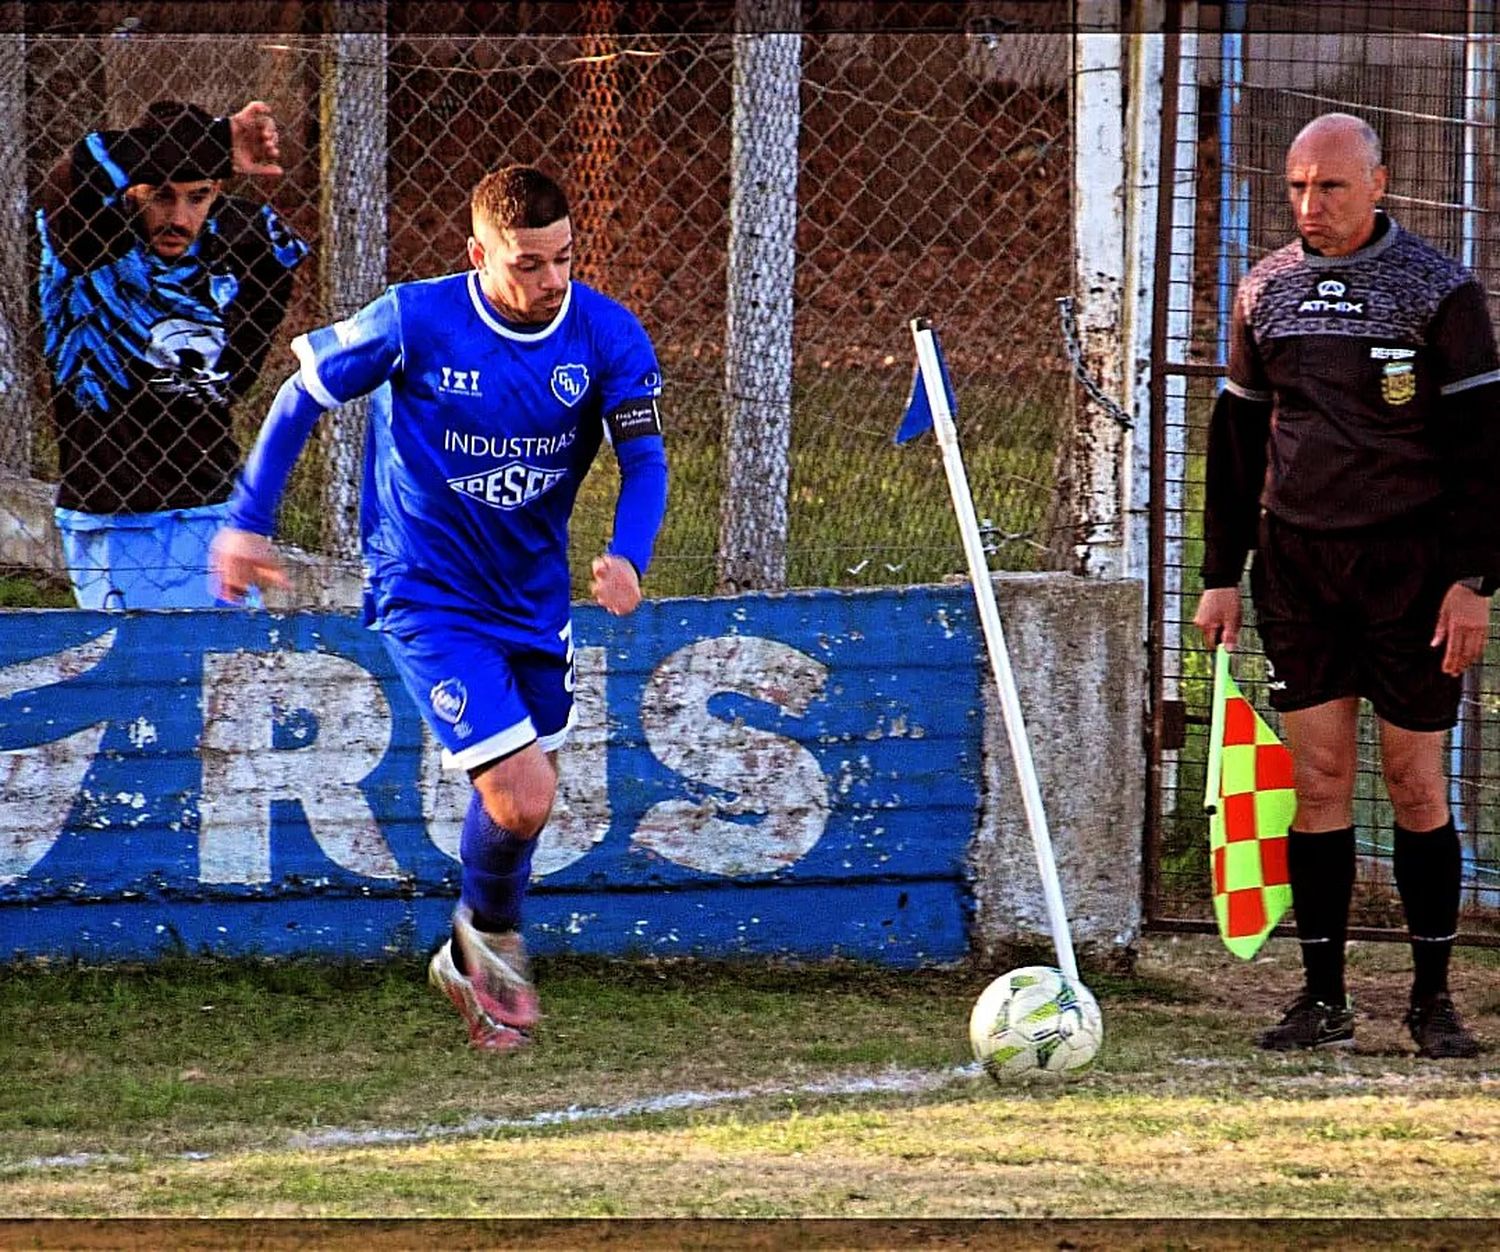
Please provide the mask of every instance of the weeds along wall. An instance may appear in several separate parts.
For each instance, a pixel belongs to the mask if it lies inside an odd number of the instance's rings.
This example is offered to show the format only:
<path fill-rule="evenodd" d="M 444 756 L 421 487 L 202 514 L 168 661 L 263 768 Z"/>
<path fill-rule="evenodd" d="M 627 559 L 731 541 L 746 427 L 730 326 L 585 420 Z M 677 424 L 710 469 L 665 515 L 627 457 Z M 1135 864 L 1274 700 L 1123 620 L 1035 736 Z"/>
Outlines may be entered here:
<path fill-rule="evenodd" d="M 295 365 L 286 347 L 293 335 L 350 313 L 389 283 L 465 269 L 469 190 L 484 172 L 506 162 L 536 162 L 561 178 L 573 197 L 578 277 L 636 310 L 661 354 L 674 492 L 651 589 L 658 593 L 930 582 L 965 568 L 935 447 L 890 443 L 911 382 L 910 317 L 933 317 L 953 372 L 974 495 L 999 569 L 1056 568 L 1054 498 L 1070 383 L 1053 301 L 1071 289 L 1068 6 L 1025 6 L 1027 27 L 990 20 L 1006 5 L 895 5 L 876 29 L 866 5 L 765 2 L 738 7 L 757 39 L 735 39 L 735 6 L 596 1 L 575 4 L 265 3 L 207 5 L 10 3 L 0 39 L 0 298 L 4 319 L 0 471 L 17 491 L 54 481 L 57 465 L 34 301 L 36 246 L 29 208 L 49 167 L 89 130 L 129 125 L 154 98 L 191 99 L 219 116 L 264 99 L 279 119 L 284 177 L 234 181 L 230 191 L 269 202 L 312 247 L 258 387 L 238 406 L 238 437 L 248 445 L 276 387 Z M 315 553 L 351 557 L 361 415 L 357 404 L 330 416 L 298 471 L 282 515 L 282 538 Z M 613 464 L 606 453 L 585 490 L 574 529 L 578 548 L 597 550 L 610 522 Z M 0 561 L 47 576 L 55 559 L 29 513 L 5 526 Z"/>

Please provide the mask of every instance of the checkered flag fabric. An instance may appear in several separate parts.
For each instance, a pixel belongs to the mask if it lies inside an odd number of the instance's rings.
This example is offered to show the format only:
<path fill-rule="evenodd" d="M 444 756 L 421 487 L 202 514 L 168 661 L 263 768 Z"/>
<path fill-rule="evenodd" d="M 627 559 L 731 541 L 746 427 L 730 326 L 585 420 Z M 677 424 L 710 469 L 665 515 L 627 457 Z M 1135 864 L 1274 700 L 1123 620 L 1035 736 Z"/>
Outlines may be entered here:
<path fill-rule="evenodd" d="M 1291 755 L 1239 690 L 1230 673 L 1228 652 L 1221 644 L 1217 650 L 1205 806 L 1209 816 L 1210 858 L 1214 905 L 1220 933 L 1228 950 L 1245 960 L 1253 957 L 1292 902 L 1286 858 L 1287 836 L 1295 811 Z"/>

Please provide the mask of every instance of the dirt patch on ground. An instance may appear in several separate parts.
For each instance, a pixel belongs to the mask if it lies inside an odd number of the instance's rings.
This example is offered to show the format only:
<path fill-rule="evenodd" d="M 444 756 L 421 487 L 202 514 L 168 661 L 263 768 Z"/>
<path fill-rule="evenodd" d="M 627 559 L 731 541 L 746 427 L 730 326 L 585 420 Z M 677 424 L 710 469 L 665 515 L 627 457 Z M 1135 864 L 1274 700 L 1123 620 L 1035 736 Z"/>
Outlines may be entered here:
<path fill-rule="evenodd" d="M 1242 961 L 1227 952 L 1215 937 L 1206 935 L 1151 935 L 1142 940 L 1136 971 L 1144 977 L 1169 979 L 1183 984 L 1200 1002 L 1244 1015 L 1246 1036 L 1275 1021 L 1302 987 L 1299 947 L 1293 939 L 1271 939 L 1252 961 Z M 1394 942 L 1352 942 L 1348 951 L 1348 986 L 1357 1006 L 1356 1055 L 1415 1055 L 1402 1019 L 1407 1008 L 1411 975 L 1411 956 L 1407 944 Z M 1456 951 L 1450 979 L 1455 1001 L 1466 1021 L 1487 1045 L 1487 1056 L 1500 1053 L 1500 951 L 1463 946 Z"/>

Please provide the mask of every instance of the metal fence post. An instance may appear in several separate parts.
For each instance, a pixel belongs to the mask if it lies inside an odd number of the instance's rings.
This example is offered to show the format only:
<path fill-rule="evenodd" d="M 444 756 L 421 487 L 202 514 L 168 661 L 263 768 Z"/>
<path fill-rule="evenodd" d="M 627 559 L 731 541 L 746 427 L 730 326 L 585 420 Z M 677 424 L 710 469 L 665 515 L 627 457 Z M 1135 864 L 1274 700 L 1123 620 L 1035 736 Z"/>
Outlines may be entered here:
<path fill-rule="evenodd" d="M 0 470 L 20 475 L 29 474 L 36 419 L 36 401 L 28 358 L 26 327 L 29 321 L 27 247 L 32 235 L 26 183 L 26 49 L 22 5 L 16 0 L 8 0 L 0 5 Z"/>
<path fill-rule="evenodd" d="M 795 0 L 737 0 L 734 45 L 730 215 L 726 307 L 726 479 L 721 512 L 717 580 L 721 591 L 778 590 L 786 585 L 793 359 L 793 297 L 800 113 L 800 4 Z"/>
<path fill-rule="evenodd" d="M 387 193 L 386 4 L 367 0 L 329 0 L 322 79 L 320 276 L 325 317 L 347 317 L 383 290 L 387 273 Z M 320 423 L 326 470 L 323 487 L 325 544 L 331 554 L 351 559 L 359 553 L 358 519 L 364 437 L 368 415 L 368 399 L 333 410 Z"/>
<path fill-rule="evenodd" d="M 1146 0 L 1138 14 L 1138 29 L 1129 35 L 1128 58 L 1130 89 L 1128 97 L 1128 180 L 1125 190 L 1125 268 L 1121 336 L 1125 356 L 1122 392 L 1135 423 L 1127 444 L 1128 478 L 1121 478 L 1130 503 L 1122 573 L 1143 579 L 1150 561 L 1150 484 L 1151 442 L 1155 425 L 1151 411 L 1151 394 L 1156 254 L 1161 196 L 1171 197 L 1173 185 L 1162 181 L 1161 144 L 1165 65 L 1164 0 Z"/>

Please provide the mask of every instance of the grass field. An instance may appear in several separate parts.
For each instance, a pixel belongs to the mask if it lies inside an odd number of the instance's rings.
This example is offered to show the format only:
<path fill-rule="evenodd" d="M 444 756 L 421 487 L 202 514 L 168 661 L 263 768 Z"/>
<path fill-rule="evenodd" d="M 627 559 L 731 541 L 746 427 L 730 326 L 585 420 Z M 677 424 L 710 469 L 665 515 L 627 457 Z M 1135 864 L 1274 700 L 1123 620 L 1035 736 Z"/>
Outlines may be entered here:
<path fill-rule="evenodd" d="M 1070 1082 L 1040 1079 L 1002 1088 L 975 1072 L 967 1053 L 965 1016 L 987 973 L 968 968 L 902 973 L 866 967 L 615 963 L 560 957 L 540 966 L 547 1022 L 535 1049 L 506 1059 L 469 1053 L 454 1013 L 423 985 L 421 966 L 178 961 L 147 968 L 9 967 L 0 986 L 0 1216 L 885 1218 L 1500 1217 L 1500 1075 L 1493 1050 L 1470 1062 L 1419 1061 L 1399 1027 L 1407 957 L 1399 945 L 1359 945 L 1352 953 L 1352 985 L 1362 1011 L 1355 1053 L 1284 1056 L 1259 1053 L 1248 1040 L 1296 987 L 1293 945 L 1276 940 L 1263 960 L 1241 965 L 1206 938 L 1149 938 L 1132 975 L 1087 973 L 1106 1015 L 1107 1045 L 1093 1070 Z M 1494 951 L 1461 951 L 1455 985 L 1473 1023 L 1489 1041 L 1500 1039 L 1500 964 Z"/>

